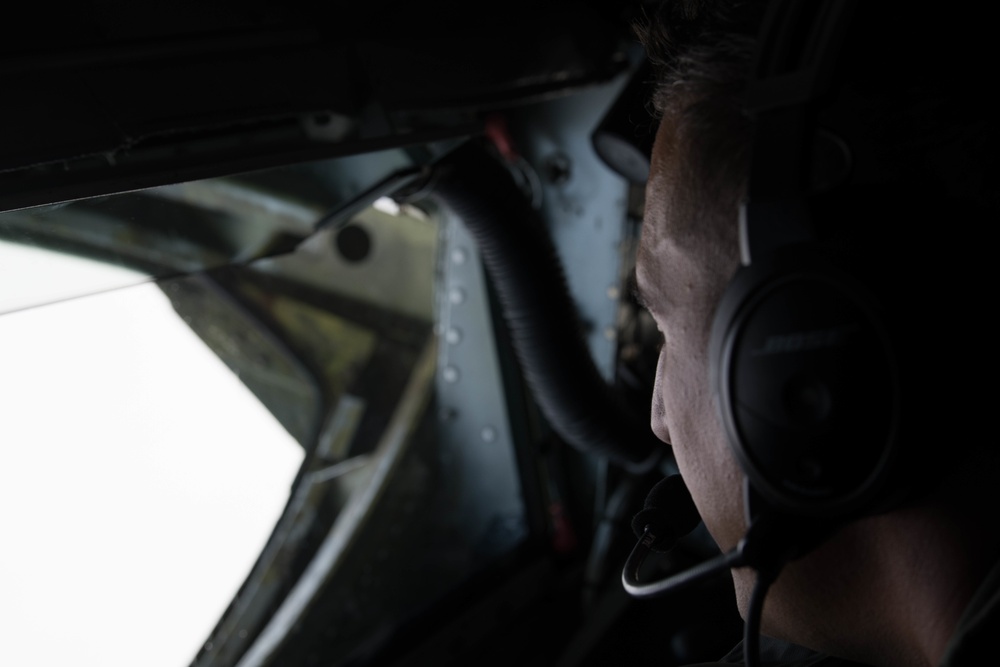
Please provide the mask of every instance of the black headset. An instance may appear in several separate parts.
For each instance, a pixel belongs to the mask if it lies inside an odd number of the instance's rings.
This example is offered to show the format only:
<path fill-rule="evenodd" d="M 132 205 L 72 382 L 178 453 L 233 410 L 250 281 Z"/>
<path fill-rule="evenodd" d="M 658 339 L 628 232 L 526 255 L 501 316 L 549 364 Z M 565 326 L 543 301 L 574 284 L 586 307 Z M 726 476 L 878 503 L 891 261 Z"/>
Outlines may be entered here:
<path fill-rule="evenodd" d="M 771 4 L 765 17 L 747 100 L 755 121 L 747 197 L 740 211 L 741 267 L 736 271 L 717 308 L 710 341 L 711 376 L 727 437 L 754 493 L 777 512 L 835 522 L 874 511 L 895 491 L 890 483 L 898 459 L 901 381 L 882 306 L 850 264 L 824 245 L 817 233 L 814 214 L 831 204 L 856 171 L 856 152 L 837 130 L 824 125 L 822 118 L 836 117 L 837 64 L 857 3 L 838 0 L 810 3 L 781 0 Z"/>

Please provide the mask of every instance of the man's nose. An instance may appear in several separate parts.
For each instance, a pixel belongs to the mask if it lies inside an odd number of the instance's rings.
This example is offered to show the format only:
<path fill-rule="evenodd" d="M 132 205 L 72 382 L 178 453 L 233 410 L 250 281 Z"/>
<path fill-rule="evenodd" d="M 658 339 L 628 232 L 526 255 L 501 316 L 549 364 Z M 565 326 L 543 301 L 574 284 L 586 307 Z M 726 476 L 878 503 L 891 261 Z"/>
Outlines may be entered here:
<path fill-rule="evenodd" d="M 651 402 L 651 428 L 654 433 L 660 440 L 669 445 L 672 444 L 667 424 L 665 404 L 663 394 L 663 380 L 664 354 L 663 350 L 661 350 L 657 363 Z"/>

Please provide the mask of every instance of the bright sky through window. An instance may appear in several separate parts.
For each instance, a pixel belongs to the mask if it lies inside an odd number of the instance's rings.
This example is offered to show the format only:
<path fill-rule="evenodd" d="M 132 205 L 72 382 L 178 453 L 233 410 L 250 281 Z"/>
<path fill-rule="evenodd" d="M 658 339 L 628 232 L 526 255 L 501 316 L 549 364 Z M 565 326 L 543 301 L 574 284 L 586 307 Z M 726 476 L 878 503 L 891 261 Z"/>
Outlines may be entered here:
<path fill-rule="evenodd" d="M 252 567 L 282 510 L 303 451 L 234 374 L 184 324 L 155 284 L 143 284 L 0 315 L 0 520 L 5 536 L 0 559 L 0 664 L 24 666 L 179 667 L 189 664 Z M 53 276 L 77 280 L 84 274 L 104 288 L 143 281 L 143 277 L 82 260 L 30 250 L 24 263 L 17 259 L 16 247 L 3 243 L 0 282 L 45 287 L 35 298 L 50 300 Z"/>

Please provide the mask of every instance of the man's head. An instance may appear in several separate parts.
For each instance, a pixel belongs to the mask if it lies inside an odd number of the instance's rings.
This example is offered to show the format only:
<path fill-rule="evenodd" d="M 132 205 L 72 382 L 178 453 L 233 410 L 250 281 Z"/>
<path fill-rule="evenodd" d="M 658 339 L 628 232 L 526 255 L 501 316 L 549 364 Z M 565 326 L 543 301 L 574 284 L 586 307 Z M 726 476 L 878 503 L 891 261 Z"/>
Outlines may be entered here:
<path fill-rule="evenodd" d="M 664 336 L 652 404 L 652 428 L 661 439 L 672 444 L 677 462 L 710 533 L 725 552 L 734 547 L 746 532 L 742 494 L 743 473 L 725 436 L 709 374 L 709 342 L 716 306 L 739 265 L 738 210 L 747 190 L 753 122 L 744 103 L 764 2 L 669 1 L 638 31 L 658 75 L 654 104 L 661 120 L 653 151 L 641 245 L 637 256 L 636 277 L 641 297 Z M 941 216 L 956 210 L 946 197 L 961 196 L 979 216 L 982 205 L 996 205 L 987 174 L 995 173 L 995 157 L 984 155 L 983 145 L 995 146 L 993 130 L 967 118 L 970 100 L 958 100 L 955 93 L 976 100 L 970 72 L 943 79 L 949 60 L 915 48 L 927 36 L 918 31 L 895 43 L 883 43 L 895 18 L 883 14 L 851 37 L 882 44 L 885 54 L 855 49 L 847 66 L 855 71 L 851 91 L 859 101 L 855 129 L 886 179 L 884 191 L 905 193 L 899 201 L 885 196 L 865 208 L 865 215 L 819 221 L 821 236 L 834 247 L 878 269 L 874 290 L 888 305 L 893 332 L 906 332 L 899 351 L 918 387 L 906 387 L 916 399 L 908 415 L 965 412 L 969 401 L 935 389 L 965 376 L 954 354 L 939 355 L 943 341 L 969 340 L 953 331 L 963 315 L 952 296 L 955 287 L 963 284 L 985 292 L 985 263 L 967 275 L 968 240 L 955 233 L 934 235 L 936 228 L 954 232 Z M 863 586 L 878 544 L 868 538 L 872 524 L 862 521 L 843 531 L 815 553 L 790 565 L 769 596 L 763 631 L 799 641 L 830 645 L 839 594 Z M 912 459 L 929 457 L 947 436 L 949 448 L 964 449 L 971 440 L 954 419 L 942 418 L 904 427 Z M 741 611 L 745 613 L 754 575 L 741 569 L 733 574 Z M 984 219 L 963 217 L 973 231 Z M 940 192 L 942 197 L 923 199 L 919 193 Z M 968 136 L 990 139 L 978 146 Z M 858 613 L 858 622 L 878 622 Z"/>

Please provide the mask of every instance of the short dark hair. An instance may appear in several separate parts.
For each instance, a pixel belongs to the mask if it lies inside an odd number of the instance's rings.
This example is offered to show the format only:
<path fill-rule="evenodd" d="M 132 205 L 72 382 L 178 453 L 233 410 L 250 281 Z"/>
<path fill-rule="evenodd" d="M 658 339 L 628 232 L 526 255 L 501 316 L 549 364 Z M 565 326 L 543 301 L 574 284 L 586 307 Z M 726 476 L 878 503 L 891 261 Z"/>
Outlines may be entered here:
<path fill-rule="evenodd" d="M 1000 61 L 991 51 L 994 38 L 987 33 L 990 21 L 962 12 L 926 12 L 879 2 L 858 4 L 861 15 L 852 31 L 853 57 L 847 59 L 847 75 L 869 102 L 869 138 L 883 162 L 925 192 L 928 185 L 952 197 L 1000 212 L 1000 188 L 996 188 L 999 156 L 997 124 L 1000 108 L 988 83 L 987 68 Z M 752 122 L 743 105 L 759 32 L 767 3 L 762 0 L 662 0 L 633 26 L 654 71 L 652 112 L 675 125 L 675 137 L 695 186 L 728 189 L 745 187 Z"/>
<path fill-rule="evenodd" d="M 685 201 L 713 201 L 734 211 L 745 189 L 748 169 L 751 121 L 744 108 L 744 97 L 755 41 L 754 26 L 759 19 L 753 10 L 762 3 L 722 2 L 707 0 L 677 0 L 662 2 L 633 27 L 645 51 L 654 77 L 650 102 L 652 113 L 671 125 L 675 149 L 683 167 L 674 186 Z M 701 217 L 701 211 L 689 211 L 692 222 Z"/>

